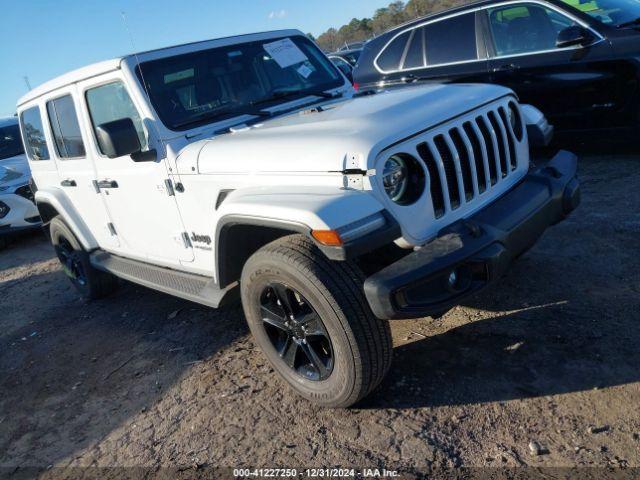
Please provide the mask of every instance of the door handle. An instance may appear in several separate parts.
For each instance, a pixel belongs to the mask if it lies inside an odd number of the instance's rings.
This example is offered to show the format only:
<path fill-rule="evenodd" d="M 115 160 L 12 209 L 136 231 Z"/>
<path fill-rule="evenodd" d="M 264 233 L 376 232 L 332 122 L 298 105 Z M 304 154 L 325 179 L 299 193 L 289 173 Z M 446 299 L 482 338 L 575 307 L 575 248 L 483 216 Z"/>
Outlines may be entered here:
<path fill-rule="evenodd" d="M 519 66 L 513 63 L 510 63 L 493 68 L 492 72 L 505 72 L 509 71 L 518 70 Z"/>
<path fill-rule="evenodd" d="M 97 184 L 98 188 L 102 189 L 119 188 L 118 183 L 114 180 L 102 180 L 97 182 Z"/>
<path fill-rule="evenodd" d="M 76 187 L 77 185 L 76 181 L 72 179 L 66 179 L 60 182 L 60 184 L 61 186 L 66 187 Z"/>

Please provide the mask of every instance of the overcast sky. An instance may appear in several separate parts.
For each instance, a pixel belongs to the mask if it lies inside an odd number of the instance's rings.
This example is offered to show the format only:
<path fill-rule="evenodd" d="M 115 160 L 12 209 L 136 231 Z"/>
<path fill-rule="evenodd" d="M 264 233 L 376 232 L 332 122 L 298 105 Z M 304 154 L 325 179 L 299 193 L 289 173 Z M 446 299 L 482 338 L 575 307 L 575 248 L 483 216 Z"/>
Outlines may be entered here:
<path fill-rule="evenodd" d="M 376 9 L 388 4 L 389 0 L 220 0 L 0 0 L 0 117 L 13 115 L 17 99 L 27 91 L 25 76 L 33 87 L 70 70 L 95 62 L 130 53 L 134 50 L 124 27 L 121 12 L 125 13 L 134 38 L 135 50 L 145 50 L 193 41 L 282 28 L 295 28 L 318 35 L 331 26 L 339 27 L 354 17 L 369 17 Z"/>

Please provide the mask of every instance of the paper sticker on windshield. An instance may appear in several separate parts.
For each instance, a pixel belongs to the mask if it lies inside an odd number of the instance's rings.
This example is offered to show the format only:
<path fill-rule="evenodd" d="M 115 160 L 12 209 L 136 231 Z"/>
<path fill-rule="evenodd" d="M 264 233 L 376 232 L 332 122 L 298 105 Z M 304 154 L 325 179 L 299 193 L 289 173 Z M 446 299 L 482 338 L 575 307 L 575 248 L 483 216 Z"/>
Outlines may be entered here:
<path fill-rule="evenodd" d="M 281 40 L 263 45 L 264 48 L 267 52 L 278 64 L 282 68 L 286 68 L 291 66 L 308 60 L 308 58 L 289 37 Z"/>
<path fill-rule="evenodd" d="M 314 71 L 305 64 L 304 64 L 297 68 L 297 72 L 305 79 L 309 77 L 313 72 Z"/>

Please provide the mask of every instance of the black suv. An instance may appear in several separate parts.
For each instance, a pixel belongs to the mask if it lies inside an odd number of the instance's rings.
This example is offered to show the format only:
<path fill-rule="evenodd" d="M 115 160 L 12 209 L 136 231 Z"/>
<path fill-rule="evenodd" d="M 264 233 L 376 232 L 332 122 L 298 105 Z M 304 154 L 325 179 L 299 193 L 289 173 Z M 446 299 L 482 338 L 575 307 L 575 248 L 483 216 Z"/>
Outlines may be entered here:
<path fill-rule="evenodd" d="M 640 124 L 640 0 L 523 0 L 499 1 L 493 0 L 479 2 L 425 17 L 400 26 L 368 42 L 353 72 L 354 78 L 360 89 L 425 81 L 434 82 L 479 82 L 500 84 L 513 89 L 523 103 L 529 103 L 541 109 L 560 135 L 606 131 L 608 139 L 628 139 L 637 132 Z"/>

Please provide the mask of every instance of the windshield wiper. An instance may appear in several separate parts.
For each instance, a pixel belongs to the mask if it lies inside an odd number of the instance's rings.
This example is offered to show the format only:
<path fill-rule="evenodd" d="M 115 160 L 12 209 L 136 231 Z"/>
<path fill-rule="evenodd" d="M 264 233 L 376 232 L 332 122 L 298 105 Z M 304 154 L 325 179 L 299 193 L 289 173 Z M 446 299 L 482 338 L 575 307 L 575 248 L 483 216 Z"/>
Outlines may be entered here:
<path fill-rule="evenodd" d="M 208 112 L 190 118 L 184 121 L 174 124 L 175 127 L 179 128 L 208 121 L 213 121 L 221 117 L 228 116 L 230 117 L 244 115 L 250 115 L 262 117 L 271 117 L 273 114 L 267 111 L 248 107 L 241 107 L 239 108 L 232 108 L 224 110 L 220 110 L 214 113 Z"/>
<path fill-rule="evenodd" d="M 251 101 L 251 105 L 257 105 L 262 104 L 293 97 L 302 98 L 308 96 L 316 96 L 327 99 L 332 99 L 341 97 L 343 94 L 342 92 L 334 93 L 329 92 L 325 91 L 318 91 L 308 90 L 296 91 L 292 90 L 290 91 L 277 91 L 273 93 L 271 97 L 266 98 L 252 102 Z"/>
<path fill-rule="evenodd" d="M 635 26 L 639 26 L 640 24 L 640 17 L 637 18 L 633 20 L 621 23 L 615 26 L 618 28 L 623 28 Z"/>

